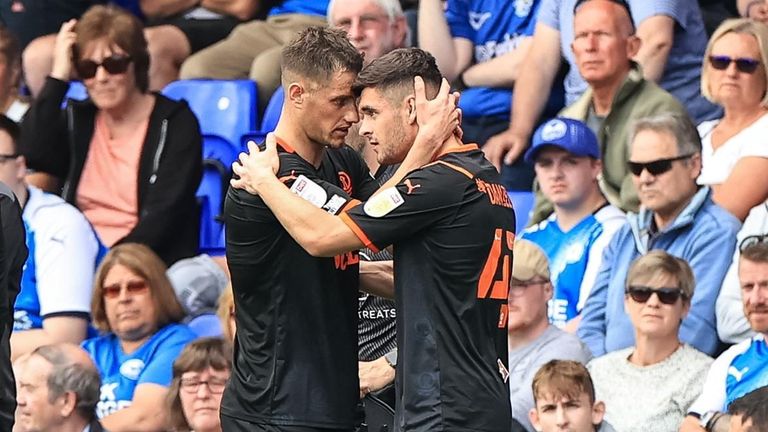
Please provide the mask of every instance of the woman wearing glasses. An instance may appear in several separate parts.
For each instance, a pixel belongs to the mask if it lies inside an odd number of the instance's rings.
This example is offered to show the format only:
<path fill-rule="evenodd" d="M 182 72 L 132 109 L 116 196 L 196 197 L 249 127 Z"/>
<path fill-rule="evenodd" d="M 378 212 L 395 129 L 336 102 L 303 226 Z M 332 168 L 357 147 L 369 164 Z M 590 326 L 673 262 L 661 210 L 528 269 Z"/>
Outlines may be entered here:
<path fill-rule="evenodd" d="M 722 119 L 702 123 L 698 128 L 702 139 L 702 171 L 697 183 L 712 186 L 714 201 L 742 220 L 743 225 L 738 235 L 739 242 L 750 235 L 768 233 L 768 183 L 763 175 L 768 169 L 768 87 L 768 26 L 752 19 L 734 19 L 723 22 L 709 41 L 702 71 L 702 94 L 724 107 L 724 115 Z M 718 335 L 725 343 L 737 343 L 751 336 L 752 332 L 742 310 L 740 286 L 737 275 L 739 252 L 736 251 L 717 300 L 716 310 Z"/>
<path fill-rule="evenodd" d="M 100 372 L 102 380 L 100 400 L 96 413 L 105 429 L 113 432 L 128 431 L 163 431 L 167 425 L 165 402 L 171 382 L 172 365 L 185 345 L 197 336 L 180 322 L 184 314 L 166 274 L 166 267 L 156 254 L 142 244 L 126 243 L 114 247 L 105 257 L 97 271 L 91 308 L 93 323 L 104 335 L 84 341 L 83 346 L 89 353 Z"/>
<path fill-rule="evenodd" d="M 724 108 L 724 115 L 721 119 L 705 122 L 698 126 L 702 141 L 702 171 L 698 180 L 699 184 L 712 186 L 714 201 L 733 214 L 743 222 L 752 208 L 768 200 L 768 181 L 756 181 L 755 174 L 768 171 L 768 97 L 766 79 L 768 75 L 768 25 L 748 19 L 731 19 L 720 25 L 709 41 L 702 71 L 702 94 Z"/>
<path fill-rule="evenodd" d="M 635 333 L 635 346 L 614 352 L 593 360 L 588 365 L 595 386 L 597 399 L 609 401 L 606 407 L 606 418 L 616 429 L 624 432 L 639 431 L 670 432 L 677 431 L 690 405 L 700 393 L 712 359 L 693 348 L 680 342 L 678 335 L 682 320 L 689 311 L 695 283 L 691 268 L 685 261 L 660 250 L 654 250 L 636 260 L 629 269 L 626 282 L 625 309 L 631 320 Z"/>
<path fill-rule="evenodd" d="M 82 211 L 94 227 L 103 243 L 108 246 L 126 242 L 147 244 L 169 265 L 179 259 L 195 255 L 198 243 L 198 214 L 195 193 L 201 178 L 202 164 L 201 137 L 197 120 L 185 102 L 177 102 L 147 91 L 149 58 L 141 24 L 134 16 L 114 6 L 94 6 L 76 23 L 73 19 L 63 24 L 57 38 L 52 72 L 22 124 L 21 148 L 31 169 L 64 180 L 62 196 Z M 73 70 L 88 90 L 89 98 L 86 102 L 70 102 L 66 110 L 61 109 Z"/>
<path fill-rule="evenodd" d="M 170 430 L 174 432 L 221 432 L 219 412 L 223 392 L 230 375 L 231 368 L 232 350 L 229 342 L 219 338 L 203 338 L 195 341 L 186 346 L 173 365 L 173 380 L 170 387 L 168 402 L 169 410 Z"/>

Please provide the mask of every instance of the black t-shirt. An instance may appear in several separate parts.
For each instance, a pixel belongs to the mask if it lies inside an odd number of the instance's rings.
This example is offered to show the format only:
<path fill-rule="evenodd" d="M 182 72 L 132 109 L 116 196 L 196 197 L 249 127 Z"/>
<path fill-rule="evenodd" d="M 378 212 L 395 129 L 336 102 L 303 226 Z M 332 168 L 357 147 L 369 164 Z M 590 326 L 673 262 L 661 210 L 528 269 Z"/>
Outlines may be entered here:
<path fill-rule="evenodd" d="M 340 216 L 367 246 L 375 251 L 393 243 L 397 317 L 398 358 L 396 383 L 398 392 L 396 420 L 398 430 L 429 431 L 509 431 L 511 423 L 509 393 L 506 381 L 507 345 L 506 332 L 507 292 L 511 273 L 515 220 L 511 204 L 497 172 L 475 145 L 465 145 L 440 157 L 437 161 L 411 173 L 397 186 L 381 192 L 370 201 L 347 210 Z"/>
<path fill-rule="evenodd" d="M 359 269 L 357 252 L 330 258 L 313 258 L 291 238 L 260 197 L 230 187 L 225 202 L 227 259 L 231 274 L 235 301 L 237 328 L 232 378 L 223 397 L 221 410 L 223 414 L 254 423 L 301 426 L 336 429 L 351 429 L 355 423 L 355 411 L 359 395 L 357 368 L 357 300 Z M 361 158 L 350 148 L 326 151 L 320 168 L 316 169 L 281 142 L 279 178 L 297 194 L 332 213 L 338 212 L 348 201 L 348 196 L 364 200 L 378 188 Z"/>

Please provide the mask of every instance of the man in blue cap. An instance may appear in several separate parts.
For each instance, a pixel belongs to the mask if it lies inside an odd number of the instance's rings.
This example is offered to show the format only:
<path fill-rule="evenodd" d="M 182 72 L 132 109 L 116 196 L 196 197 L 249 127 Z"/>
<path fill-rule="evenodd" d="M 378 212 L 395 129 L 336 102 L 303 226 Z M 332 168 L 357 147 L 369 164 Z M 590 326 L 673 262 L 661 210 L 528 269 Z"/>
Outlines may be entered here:
<path fill-rule="evenodd" d="M 549 314 L 550 323 L 575 333 L 580 312 L 593 285 L 601 262 L 602 252 L 614 234 L 625 222 L 624 212 L 609 204 L 600 189 L 598 179 L 602 170 L 598 140 L 594 133 L 581 121 L 564 118 L 555 118 L 544 123 L 535 132 L 531 146 L 525 155 L 525 162 L 534 165 L 537 179 L 542 193 L 554 205 L 554 212 L 543 221 L 525 230 L 521 237 L 535 243 L 544 250 L 550 263 L 551 279 L 554 289 L 553 297 L 550 301 Z"/>

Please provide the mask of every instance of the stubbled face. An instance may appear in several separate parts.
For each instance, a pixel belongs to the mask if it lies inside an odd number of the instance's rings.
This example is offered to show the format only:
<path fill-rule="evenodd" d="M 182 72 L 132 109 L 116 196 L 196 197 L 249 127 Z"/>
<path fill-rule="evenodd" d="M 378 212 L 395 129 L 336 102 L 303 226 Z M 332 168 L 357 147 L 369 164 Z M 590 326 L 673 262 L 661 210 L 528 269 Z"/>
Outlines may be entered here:
<path fill-rule="evenodd" d="M 529 418 L 537 431 L 548 432 L 592 432 L 596 430 L 595 425 L 599 425 L 602 421 L 604 413 L 601 403 L 591 404 L 587 393 L 581 393 L 577 399 L 566 396 L 557 396 L 545 393 L 537 399 L 535 408 L 531 410 Z"/>
<path fill-rule="evenodd" d="M 331 17 L 332 25 L 346 31 L 348 37 L 353 46 L 365 55 L 363 60 L 367 63 L 395 49 L 403 46 L 406 30 L 405 19 L 401 17 L 390 21 L 389 17 L 376 2 L 369 0 L 338 0 L 334 3 Z"/>
<path fill-rule="evenodd" d="M 683 301 L 682 297 L 677 300 L 675 304 L 669 305 L 662 303 L 656 294 L 651 295 L 645 303 L 635 301 L 627 294 L 625 298 L 625 308 L 636 331 L 641 334 L 658 338 L 663 337 L 677 337 L 681 321 L 687 314 L 689 307 L 689 303 Z M 635 285 L 642 285 L 653 289 L 666 288 L 675 288 L 680 285 L 675 277 L 662 273 L 654 275 L 648 279 L 638 281 Z"/>
<path fill-rule="evenodd" d="M 733 61 L 725 70 L 716 70 L 707 59 L 705 65 L 709 78 L 709 90 L 714 100 L 725 106 L 748 107 L 758 107 L 766 91 L 766 78 L 764 65 L 760 64 L 753 73 L 740 72 Z M 733 59 L 744 58 L 761 61 L 759 49 L 756 38 L 749 34 L 730 33 L 724 35 L 712 45 L 711 56 L 726 56 Z"/>
<path fill-rule="evenodd" d="M 100 109 L 106 110 L 115 109 L 122 109 L 134 95 L 140 92 L 137 86 L 134 68 L 134 63 L 132 60 L 125 73 L 111 74 L 102 66 L 98 68 L 95 76 L 89 79 L 83 79 L 84 84 L 93 103 Z M 100 64 L 104 59 L 114 54 L 128 55 L 127 53 L 106 39 L 102 38 L 89 43 L 85 46 L 81 58 L 88 59 Z"/>
<path fill-rule="evenodd" d="M 23 431 L 31 432 L 55 431 L 64 418 L 61 411 L 63 407 L 62 398 L 58 398 L 50 403 L 47 381 L 52 369 L 52 365 L 42 357 L 33 354 L 26 362 L 23 367 L 17 369 L 18 375 L 16 376 L 18 393 L 16 398 L 18 403 L 16 421 Z"/>
<path fill-rule="evenodd" d="M 415 139 L 415 127 L 408 122 L 409 111 L 407 101 L 397 106 L 382 92 L 375 88 L 365 88 L 361 94 L 359 103 L 361 116 L 359 132 L 366 140 L 376 154 L 377 162 L 382 165 L 389 165 L 402 162 Z"/>
<path fill-rule="evenodd" d="M 608 1 L 594 1 L 586 3 L 578 9 L 574 18 L 574 39 L 571 45 L 580 74 L 592 86 L 599 87 L 622 80 L 630 68 L 629 61 L 635 54 L 635 44 L 630 34 L 631 28 L 627 24 L 626 12 L 619 6 Z"/>
<path fill-rule="evenodd" d="M 119 295 L 115 298 L 104 297 L 105 313 L 112 332 L 121 340 L 134 341 L 139 341 L 153 334 L 157 329 L 156 309 L 152 298 L 151 287 L 139 293 L 129 293 L 125 286 L 128 282 L 143 281 L 143 278 L 121 264 L 115 264 L 108 272 L 104 280 L 103 286 L 110 286 L 118 283 L 121 287 Z"/>
<path fill-rule="evenodd" d="M 752 329 L 756 332 L 768 335 L 768 263 L 762 263 L 754 262 L 741 258 L 739 264 L 738 274 L 741 286 L 741 290 L 744 313 L 748 320 Z"/>
<path fill-rule="evenodd" d="M 700 156 L 697 154 L 689 159 L 674 161 L 670 170 L 655 176 L 644 169 L 639 176 L 632 175 L 632 179 L 638 194 L 641 204 L 662 217 L 670 217 L 679 213 L 691 199 L 697 190 L 695 181 L 700 171 Z M 631 146 L 630 161 L 643 163 L 680 156 L 675 139 L 671 134 L 658 132 L 651 130 L 643 130 L 636 135 Z"/>
<path fill-rule="evenodd" d="M 194 392 L 189 391 L 182 385 L 179 396 L 181 401 L 182 410 L 186 419 L 192 430 L 201 432 L 212 431 L 219 431 L 221 427 L 220 421 L 219 410 L 223 393 L 211 391 L 210 385 L 201 383 Z M 183 374 L 181 378 L 183 383 L 187 380 L 194 382 L 210 382 L 215 387 L 223 386 L 231 375 L 229 370 L 218 370 L 210 367 L 200 372 L 190 371 Z"/>
<path fill-rule="evenodd" d="M 601 170 L 600 162 L 588 157 L 582 157 L 576 156 L 560 148 L 551 146 L 541 150 L 537 155 L 534 166 L 537 179 L 545 196 L 555 205 L 566 208 L 574 208 L 581 205 L 597 187 L 596 179 Z"/>
<path fill-rule="evenodd" d="M 535 276 L 532 280 L 526 281 L 521 281 L 513 278 L 510 283 L 508 302 L 508 332 L 511 333 L 523 331 L 533 327 L 547 320 L 547 303 L 552 297 L 553 292 L 551 283 L 545 279 Z"/>
<path fill-rule="evenodd" d="M 344 71 L 335 73 L 327 85 L 309 84 L 305 87 L 303 96 L 304 102 L 304 108 L 301 119 L 304 131 L 313 142 L 333 148 L 341 148 L 345 143 L 345 139 L 351 126 L 359 120 L 355 98 L 352 89 L 352 85 L 356 77 L 354 72 Z"/>

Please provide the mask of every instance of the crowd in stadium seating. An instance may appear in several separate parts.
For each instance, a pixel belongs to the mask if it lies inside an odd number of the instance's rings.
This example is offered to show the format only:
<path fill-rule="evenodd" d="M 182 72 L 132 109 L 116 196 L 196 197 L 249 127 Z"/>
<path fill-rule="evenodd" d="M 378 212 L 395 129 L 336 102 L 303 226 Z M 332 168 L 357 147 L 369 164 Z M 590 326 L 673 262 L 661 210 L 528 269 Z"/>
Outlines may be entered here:
<path fill-rule="evenodd" d="M 237 152 L 214 152 L 217 141 L 239 151 L 251 137 L 263 137 L 282 100 L 280 50 L 304 28 L 327 24 L 344 30 L 366 63 L 396 49 L 414 45 L 431 53 L 454 89 L 462 92 L 463 142 L 477 142 L 500 172 L 508 191 L 536 198 L 534 210 L 515 214 L 530 225 L 516 237 L 508 300 L 508 378 L 514 431 L 768 431 L 768 176 L 768 0 L 418 0 L 115 0 L 50 1 L 44 12 L 34 0 L 0 1 L 0 179 L 18 197 L 29 251 L 14 309 L 10 344 L 17 387 L 16 432 L 57 430 L 160 431 L 221 431 L 218 411 L 237 345 L 235 307 L 225 254 L 222 202 Z M 358 312 L 360 395 L 377 394 L 391 404 L 397 357 L 394 302 L 361 292 Z M 200 107 L 170 90 L 178 79 L 225 80 L 256 89 L 237 101 L 219 96 Z M 381 185 L 394 173 L 381 165 L 354 125 L 346 143 L 360 153 Z M 227 111 L 238 103 L 250 105 L 231 131 L 218 132 L 205 110 Z M 376 272 L 393 257 L 367 250 L 360 254 Z M 86 100 L 71 99 L 70 86 L 86 88 Z M 187 99 L 199 83 L 190 80 Z"/>

